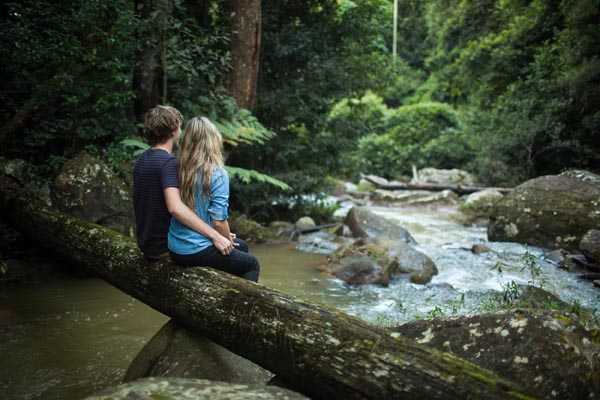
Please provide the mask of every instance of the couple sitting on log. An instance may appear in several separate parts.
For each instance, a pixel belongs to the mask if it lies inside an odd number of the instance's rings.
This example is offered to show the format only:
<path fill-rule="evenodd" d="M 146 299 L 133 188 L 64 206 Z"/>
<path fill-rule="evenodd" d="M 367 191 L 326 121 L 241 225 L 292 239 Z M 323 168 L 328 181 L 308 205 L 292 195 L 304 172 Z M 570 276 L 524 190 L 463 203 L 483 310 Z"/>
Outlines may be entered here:
<path fill-rule="evenodd" d="M 159 105 L 147 111 L 144 117 L 145 127 L 143 137 L 151 147 L 137 158 L 133 174 L 134 188 L 134 204 L 138 245 L 146 257 L 153 260 L 171 259 L 181 266 L 207 266 L 231 273 L 254 282 L 258 281 L 260 267 L 257 258 L 248 253 L 248 244 L 231 233 L 227 219 L 229 199 L 229 178 L 224 166 L 221 134 L 210 120 L 204 117 L 193 117 L 188 123 L 180 146 L 181 127 L 183 120 L 182 114 L 173 107 Z M 179 147 L 180 163 L 171 153 Z"/>

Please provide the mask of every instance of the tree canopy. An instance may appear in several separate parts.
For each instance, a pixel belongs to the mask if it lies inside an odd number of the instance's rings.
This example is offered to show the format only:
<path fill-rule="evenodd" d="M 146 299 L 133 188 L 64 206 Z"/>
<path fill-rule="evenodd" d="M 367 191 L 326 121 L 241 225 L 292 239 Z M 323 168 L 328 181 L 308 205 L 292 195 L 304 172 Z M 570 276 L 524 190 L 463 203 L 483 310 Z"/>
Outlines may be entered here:
<path fill-rule="evenodd" d="M 168 103 L 180 109 L 186 118 L 203 113 L 218 122 L 228 137 L 228 163 L 232 168 L 261 171 L 292 186 L 292 203 L 301 208 L 303 194 L 320 192 L 330 181 L 326 177 L 352 179 L 362 172 L 398 178 L 416 167 L 464 168 L 478 175 L 482 183 L 508 185 L 568 168 L 600 169 L 600 0 L 517 0 L 398 0 L 398 57 L 393 61 L 393 0 L 267 0 L 243 3 L 233 1 L 139 0 L 49 2 L 41 0 L 3 2 L 0 15 L 2 71 L 0 102 L 2 156 L 23 158 L 36 166 L 38 175 L 48 180 L 62 163 L 83 149 L 116 163 L 133 158 L 129 142 L 139 128 L 140 114 L 153 104 Z M 269 184 L 237 180 L 232 204 L 251 214 L 267 218 L 289 211 L 290 196 Z M 249 64 L 258 71 L 234 75 Z M 260 36 L 236 35 L 243 28 Z M 242 25 L 239 17 L 249 18 L 255 25 Z"/>

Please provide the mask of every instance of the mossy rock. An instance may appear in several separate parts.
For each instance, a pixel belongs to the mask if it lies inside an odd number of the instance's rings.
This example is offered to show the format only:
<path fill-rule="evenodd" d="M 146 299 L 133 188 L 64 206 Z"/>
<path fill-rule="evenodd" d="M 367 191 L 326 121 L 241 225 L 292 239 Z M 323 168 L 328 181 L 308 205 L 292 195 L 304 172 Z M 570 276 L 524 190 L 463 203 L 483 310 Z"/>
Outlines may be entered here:
<path fill-rule="evenodd" d="M 600 226 L 600 176 L 584 171 L 571 171 L 563 174 L 539 177 L 523 183 L 497 203 L 492 212 L 488 229 L 488 240 L 493 241 L 504 241 L 517 242 L 547 248 L 564 248 L 572 251 L 576 250 L 582 238 L 587 231 Z"/>

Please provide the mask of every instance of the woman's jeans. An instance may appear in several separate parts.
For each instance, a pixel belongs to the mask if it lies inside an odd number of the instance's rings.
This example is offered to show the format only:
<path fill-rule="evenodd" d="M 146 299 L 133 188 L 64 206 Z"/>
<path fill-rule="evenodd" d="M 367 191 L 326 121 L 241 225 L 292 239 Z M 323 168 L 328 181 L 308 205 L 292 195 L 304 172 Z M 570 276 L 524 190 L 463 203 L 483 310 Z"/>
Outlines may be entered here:
<path fill-rule="evenodd" d="M 183 266 L 205 266 L 215 268 L 258 283 L 260 268 L 259 262 L 256 257 L 248 253 L 248 244 L 243 240 L 235 238 L 234 242 L 240 244 L 228 255 L 223 255 L 213 245 L 200 252 L 187 255 L 178 254 L 170 251 L 171 259 L 177 264 Z"/>

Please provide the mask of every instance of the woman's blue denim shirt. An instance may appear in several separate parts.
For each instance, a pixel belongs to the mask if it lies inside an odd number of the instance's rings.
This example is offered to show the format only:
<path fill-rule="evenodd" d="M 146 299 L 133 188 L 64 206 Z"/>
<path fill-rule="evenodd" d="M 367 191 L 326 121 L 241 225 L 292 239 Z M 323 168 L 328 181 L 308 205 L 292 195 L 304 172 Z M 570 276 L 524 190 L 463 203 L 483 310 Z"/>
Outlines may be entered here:
<path fill-rule="evenodd" d="M 212 227 L 212 220 L 222 221 L 228 219 L 229 189 L 229 178 L 226 169 L 216 166 L 211 177 L 211 198 L 206 198 L 202 193 L 202 185 L 200 174 L 194 191 L 195 201 L 194 211 L 200 218 Z M 168 237 L 168 246 L 171 251 L 180 254 L 193 254 L 201 251 L 212 245 L 212 241 L 207 237 L 187 227 L 181 223 L 175 218 L 171 218 L 170 227 Z"/>

